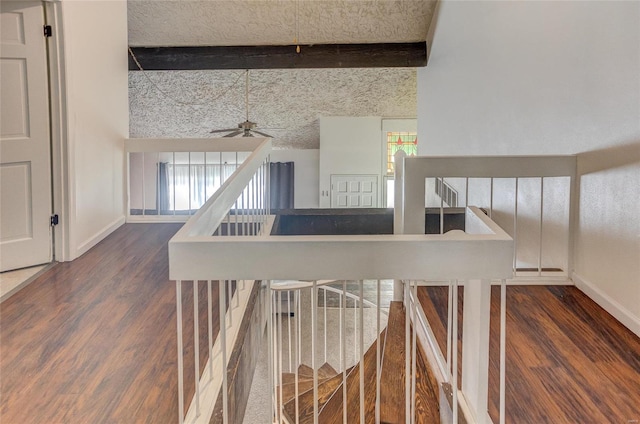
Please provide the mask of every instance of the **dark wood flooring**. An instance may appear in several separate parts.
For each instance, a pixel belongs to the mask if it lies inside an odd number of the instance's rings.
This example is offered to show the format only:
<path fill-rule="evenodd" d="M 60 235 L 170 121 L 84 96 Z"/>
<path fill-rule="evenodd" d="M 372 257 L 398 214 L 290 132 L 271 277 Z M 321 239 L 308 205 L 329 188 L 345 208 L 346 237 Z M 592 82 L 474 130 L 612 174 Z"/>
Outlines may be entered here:
<path fill-rule="evenodd" d="M 25 288 L 0 305 L 0 423 L 5 424 L 78 423 L 174 423 L 178 421 L 175 283 L 168 280 L 167 242 L 179 228 L 181 224 L 127 224 L 120 228 L 84 255 L 73 262 L 57 264 Z M 193 395 L 193 283 L 183 283 L 185 376 L 186 383 L 185 405 Z M 207 359 L 206 336 L 206 284 L 200 283 L 201 367 Z M 214 283 L 214 334 L 217 334 L 217 287 Z"/>
<path fill-rule="evenodd" d="M 126 224 L 76 261 L 58 264 L 0 305 L 0 424 L 84 423 L 175 423 L 178 417 L 176 351 L 175 284 L 168 280 L 167 242 L 178 229 L 180 224 Z M 574 287 L 509 287 L 508 294 L 507 421 L 511 423 L 632 423 L 640 418 L 640 340 Z M 423 288 L 418 292 L 440 344 L 444 342 L 446 317 L 446 288 Z M 193 397 L 193 373 L 192 284 L 183 283 L 186 399 Z M 499 295 L 496 289 L 493 296 L 490 378 L 490 415 L 497 421 L 498 378 L 497 337 Z M 206 360 L 206 284 L 200 284 L 201 368 Z M 214 283 L 214 304 L 217 305 L 217 289 Z M 214 332 L 218 323 L 214 312 Z"/>
<path fill-rule="evenodd" d="M 511 423 L 640 423 L 640 339 L 576 288 L 571 286 L 510 286 L 507 291 L 507 343 L 506 422 Z M 424 287 L 419 289 L 419 299 L 443 352 L 446 340 L 447 287 Z M 492 295 L 489 412 L 495 423 L 499 418 L 499 287 L 493 287 Z"/>

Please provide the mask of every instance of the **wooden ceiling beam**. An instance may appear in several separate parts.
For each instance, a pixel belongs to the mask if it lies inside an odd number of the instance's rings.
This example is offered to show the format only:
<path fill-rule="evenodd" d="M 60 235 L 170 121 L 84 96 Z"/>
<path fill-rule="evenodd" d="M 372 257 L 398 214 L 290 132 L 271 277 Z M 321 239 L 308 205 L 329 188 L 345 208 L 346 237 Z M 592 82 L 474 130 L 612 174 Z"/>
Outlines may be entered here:
<path fill-rule="evenodd" d="M 425 42 L 410 43 L 342 44 L 300 45 L 300 53 L 296 53 L 296 46 L 219 46 L 179 47 L 130 47 L 143 70 L 207 70 L 250 69 L 354 68 L 403 67 L 422 67 L 427 65 L 427 47 Z M 129 53 L 129 70 L 135 71 L 140 69 L 133 58 Z"/>

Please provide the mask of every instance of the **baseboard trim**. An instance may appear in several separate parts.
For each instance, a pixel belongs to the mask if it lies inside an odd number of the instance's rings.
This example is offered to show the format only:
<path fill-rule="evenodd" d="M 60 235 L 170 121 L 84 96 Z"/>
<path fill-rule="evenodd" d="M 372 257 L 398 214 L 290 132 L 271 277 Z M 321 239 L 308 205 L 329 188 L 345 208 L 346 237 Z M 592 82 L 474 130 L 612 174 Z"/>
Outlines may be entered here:
<path fill-rule="evenodd" d="M 625 326 L 639 337 L 640 337 L 640 318 L 635 316 L 628 310 L 617 302 L 591 282 L 584 278 L 574 272 L 573 275 L 573 279 L 575 286 L 583 292 Z"/>
<path fill-rule="evenodd" d="M 535 286 L 539 286 L 574 285 L 574 283 L 569 279 L 565 277 L 537 277 L 535 278 L 521 277 L 506 280 L 507 286 L 518 286 L 522 285 Z M 417 281 L 418 286 L 427 286 L 440 287 L 449 285 L 449 281 Z M 501 280 L 491 280 L 491 286 L 497 286 L 501 285 Z M 457 284 L 460 286 L 464 287 L 467 281 L 461 280 Z"/>
<path fill-rule="evenodd" d="M 86 241 L 79 245 L 79 247 L 77 248 L 73 259 L 77 258 L 81 256 L 105 238 L 114 231 L 125 223 L 125 217 L 126 216 L 122 215 L 102 229 Z"/>

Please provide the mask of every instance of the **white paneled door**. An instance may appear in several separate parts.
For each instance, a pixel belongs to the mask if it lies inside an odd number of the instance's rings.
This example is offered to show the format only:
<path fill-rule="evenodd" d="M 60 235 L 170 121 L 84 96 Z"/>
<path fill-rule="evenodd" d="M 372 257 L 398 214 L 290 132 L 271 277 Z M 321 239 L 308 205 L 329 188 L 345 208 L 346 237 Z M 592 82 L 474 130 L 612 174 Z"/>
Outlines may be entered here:
<path fill-rule="evenodd" d="M 377 184 L 378 177 L 375 175 L 331 175 L 331 208 L 377 208 L 377 195 L 378 191 Z"/>
<path fill-rule="evenodd" d="M 45 40 L 43 32 L 44 10 L 41 2 L 13 1 L 0 1 L 1 30 L 0 74 L 0 270 L 4 271 L 49 262 L 52 258 L 52 249 L 50 219 L 51 213 L 51 172 L 48 91 Z"/>

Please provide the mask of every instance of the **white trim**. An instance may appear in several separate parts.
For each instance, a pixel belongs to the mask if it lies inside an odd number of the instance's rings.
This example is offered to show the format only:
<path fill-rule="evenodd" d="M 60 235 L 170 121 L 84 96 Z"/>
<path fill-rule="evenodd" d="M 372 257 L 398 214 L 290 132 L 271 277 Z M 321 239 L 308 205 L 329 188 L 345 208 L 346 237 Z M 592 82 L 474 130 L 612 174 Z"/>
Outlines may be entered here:
<path fill-rule="evenodd" d="M 410 307 L 413 308 L 415 303 L 418 312 L 417 317 L 418 325 L 414 323 L 420 343 L 424 350 L 437 382 L 439 385 L 449 381 L 447 370 L 446 360 L 443 355 L 438 344 L 432 329 L 428 321 L 419 300 L 418 303 L 411 292 L 408 300 Z"/>
<path fill-rule="evenodd" d="M 71 238 L 70 233 L 70 173 L 74 172 L 69 168 L 69 158 L 67 138 L 66 95 L 66 75 L 64 65 L 64 37 L 60 2 L 44 1 L 45 19 L 46 23 L 52 26 L 53 36 L 47 38 L 47 49 L 49 80 L 49 101 L 51 129 L 52 181 L 53 213 L 59 215 L 60 220 L 58 225 L 53 229 L 54 237 L 54 259 L 59 262 L 71 260 L 72 255 L 69 243 Z"/>
<path fill-rule="evenodd" d="M 573 275 L 573 279 L 575 286 L 583 292 L 620 322 L 639 337 L 640 337 L 640 317 L 634 316 L 634 314 L 616 301 L 591 282 L 574 272 Z"/>
<path fill-rule="evenodd" d="M 575 285 L 572 281 L 566 277 L 560 277 L 544 276 L 540 277 L 518 277 L 511 279 L 507 279 L 507 286 L 520 286 L 524 285 L 537 286 L 552 286 Z M 492 285 L 500 286 L 500 281 L 496 280 L 492 281 Z"/>
<path fill-rule="evenodd" d="M 524 278 L 520 277 L 513 279 L 507 279 L 507 286 L 521 286 L 525 285 L 530 286 L 559 286 L 574 285 L 573 281 L 565 278 L 560 278 L 544 277 L 538 278 Z M 439 287 L 443 287 L 448 285 L 448 281 L 435 281 L 418 281 L 418 286 Z M 498 286 L 501 284 L 500 280 L 491 280 L 491 286 Z M 460 281 L 458 286 L 465 286 L 465 281 Z"/>
<path fill-rule="evenodd" d="M 194 215 L 127 215 L 126 220 L 127 223 L 182 223 L 187 222 L 189 218 Z"/>
<path fill-rule="evenodd" d="M 76 250 L 74 259 L 82 255 L 97 244 L 114 231 L 125 223 L 125 216 L 120 216 L 115 220 L 111 223 L 106 226 L 87 240 L 78 246 L 77 250 Z"/>

